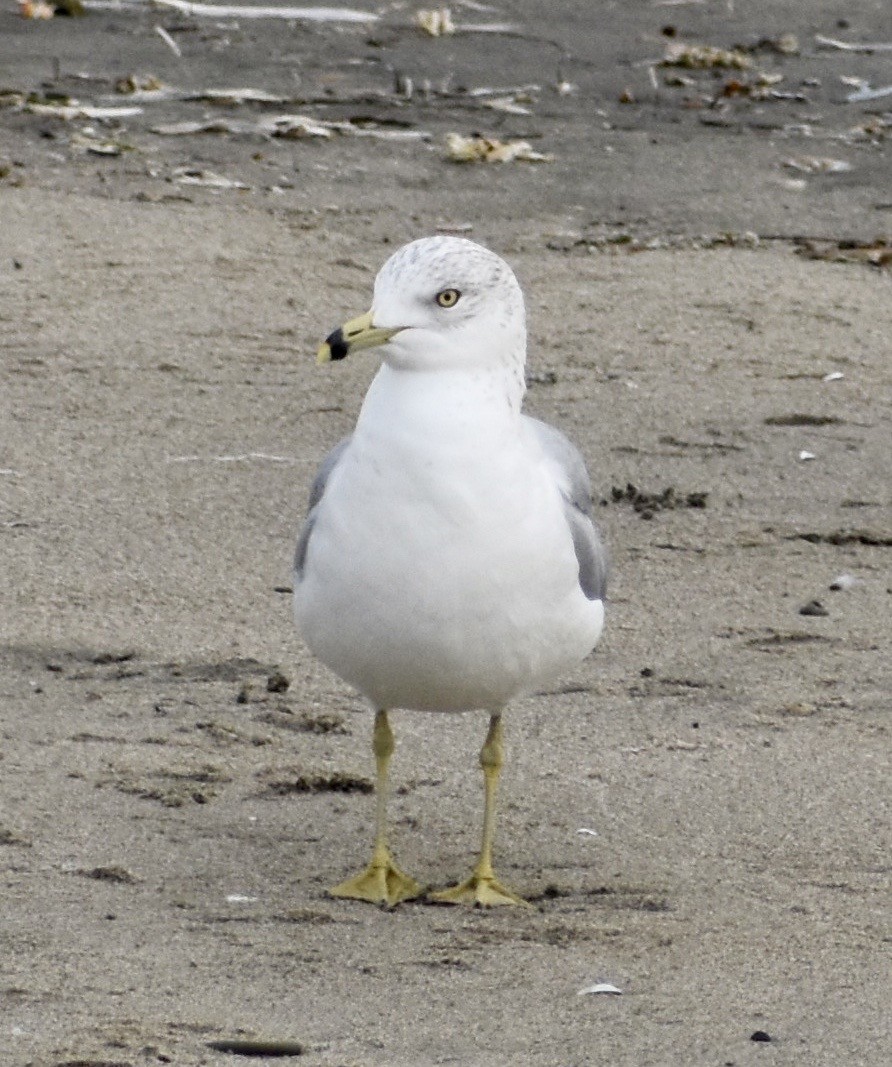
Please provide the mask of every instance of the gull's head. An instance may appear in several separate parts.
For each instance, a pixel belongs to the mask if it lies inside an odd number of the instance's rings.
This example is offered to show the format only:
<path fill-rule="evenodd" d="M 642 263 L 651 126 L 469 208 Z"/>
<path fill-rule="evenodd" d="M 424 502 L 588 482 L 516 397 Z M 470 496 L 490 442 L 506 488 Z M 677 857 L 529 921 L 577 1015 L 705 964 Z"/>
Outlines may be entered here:
<path fill-rule="evenodd" d="M 371 311 L 333 332 L 319 350 L 319 361 L 338 360 L 359 349 L 380 346 L 383 360 L 395 368 L 418 371 L 502 366 L 517 370 L 525 361 L 525 315 L 522 293 L 510 266 L 493 252 L 469 240 L 448 235 L 417 240 L 400 248 L 382 267 L 376 278 Z"/>

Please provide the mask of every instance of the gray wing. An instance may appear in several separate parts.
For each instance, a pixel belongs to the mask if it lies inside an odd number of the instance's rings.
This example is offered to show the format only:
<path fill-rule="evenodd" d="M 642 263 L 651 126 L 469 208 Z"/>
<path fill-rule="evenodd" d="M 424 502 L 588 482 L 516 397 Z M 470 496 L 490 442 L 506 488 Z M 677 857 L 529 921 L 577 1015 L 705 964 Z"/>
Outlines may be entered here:
<path fill-rule="evenodd" d="M 580 587 L 589 600 L 605 599 L 609 564 L 607 553 L 592 516 L 591 485 L 582 455 L 563 433 L 550 425 L 528 416 L 524 416 L 547 458 L 555 466 L 564 502 L 564 512 L 572 537 L 579 570 Z"/>
<path fill-rule="evenodd" d="M 351 441 L 351 436 L 347 436 L 340 441 L 325 457 L 315 477 L 310 490 L 307 517 L 298 538 L 294 561 L 294 570 L 295 582 L 299 582 L 302 576 L 311 535 L 315 524 L 318 506 L 324 495 L 328 480 Z"/>

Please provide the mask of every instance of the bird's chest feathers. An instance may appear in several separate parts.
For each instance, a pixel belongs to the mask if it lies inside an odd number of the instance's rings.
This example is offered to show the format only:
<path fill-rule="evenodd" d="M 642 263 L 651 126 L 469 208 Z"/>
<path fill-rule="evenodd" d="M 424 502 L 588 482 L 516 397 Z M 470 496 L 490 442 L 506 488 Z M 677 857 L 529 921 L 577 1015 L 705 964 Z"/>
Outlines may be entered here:
<path fill-rule="evenodd" d="M 535 553 L 543 547 L 543 530 L 554 529 L 549 520 L 559 505 L 552 482 L 521 446 L 519 416 L 490 418 L 472 408 L 432 411 L 422 408 L 404 410 L 389 420 L 360 420 L 350 448 L 335 473 L 320 517 L 339 546 L 339 567 L 351 569 L 351 556 L 365 572 L 352 574 L 353 581 L 418 582 L 441 586 L 469 579 L 469 568 L 482 581 L 498 583 L 521 568 L 535 566 Z M 372 560 L 365 547 L 372 543 L 377 547 Z"/>
<path fill-rule="evenodd" d="M 479 537 L 482 530 L 520 521 L 524 517 L 516 512 L 518 483 L 530 481 L 530 471 L 497 435 L 448 436 L 429 428 L 425 436 L 402 427 L 356 442 L 337 473 L 344 490 L 342 500 L 350 500 L 350 510 L 339 517 L 362 537 L 363 529 L 354 529 L 357 521 L 363 524 L 365 536 L 387 527 L 394 537 L 407 541 L 436 532 L 441 537 Z"/>

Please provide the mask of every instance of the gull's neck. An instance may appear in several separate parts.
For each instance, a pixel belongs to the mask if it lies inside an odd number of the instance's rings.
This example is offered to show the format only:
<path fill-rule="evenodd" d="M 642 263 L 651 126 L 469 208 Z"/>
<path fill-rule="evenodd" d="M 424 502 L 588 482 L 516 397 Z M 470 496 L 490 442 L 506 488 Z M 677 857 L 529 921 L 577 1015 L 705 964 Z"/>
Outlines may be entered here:
<path fill-rule="evenodd" d="M 357 425 L 360 432 L 367 427 L 412 426 L 424 434 L 435 435 L 475 432 L 484 428 L 495 431 L 515 426 L 519 419 L 525 384 L 522 364 L 518 364 L 516 374 L 504 366 L 455 369 L 421 370 L 398 368 L 385 363 L 378 372 L 367 393 Z"/>

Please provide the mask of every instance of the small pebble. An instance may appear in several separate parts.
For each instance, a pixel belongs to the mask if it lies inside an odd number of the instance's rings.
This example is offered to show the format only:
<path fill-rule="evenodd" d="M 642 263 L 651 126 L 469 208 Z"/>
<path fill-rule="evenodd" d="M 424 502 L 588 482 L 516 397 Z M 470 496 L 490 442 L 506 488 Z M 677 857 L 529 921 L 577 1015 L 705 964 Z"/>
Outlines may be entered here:
<path fill-rule="evenodd" d="M 287 691 L 290 685 L 290 681 L 285 675 L 280 672 L 275 672 L 267 678 L 266 687 L 267 691 L 271 693 L 281 693 Z"/>
<path fill-rule="evenodd" d="M 526 375 L 526 382 L 528 386 L 537 385 L 553 385 L 557 383 L 558 379 L 557 371 L 552 370 L 538 372 L 531 372 Z"/>
<path fill-rule="evenodd" d="M 783 706 L 780 711 L 786 715 L 798 717 L 806 717 L 815 713 L 816 709 L 815 705 L 807 702 L 794 702 Z"/>
<path fill-rule="evenodd" d="M 304 1047 L 301 1043 L 293 1041 L 276 1041 L 252 1039 L 221 1039 L 208 1042 L 208 1047 L 214 1050 L 241 1056 L 274 1058 L 279 1057 L 297 1057 L 303 1055 Z"/>
<path fill-rule="evenodd" d="M 803 616 L 822 617 L 830 616 L 828 610 L 816 598 L 802 606 L 799 610 L 799 614 Z"/>
<path fill-rule="evenodd" d="M 769 1042 L 773 1040 L 771 1036 L 765 1030 L 755 1030 L 750 1036 L 750 1040 L 756 1042 Z"/>

